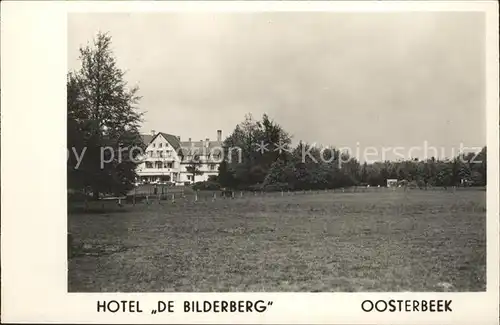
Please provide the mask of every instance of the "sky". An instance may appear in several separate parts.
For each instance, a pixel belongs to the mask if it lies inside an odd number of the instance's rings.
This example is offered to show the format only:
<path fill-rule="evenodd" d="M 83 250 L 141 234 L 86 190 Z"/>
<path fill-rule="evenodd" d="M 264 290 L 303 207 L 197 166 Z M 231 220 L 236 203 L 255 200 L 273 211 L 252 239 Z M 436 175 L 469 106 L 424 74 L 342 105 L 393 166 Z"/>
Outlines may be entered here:
<path fill-rule="evenodd" d="M 257 119 L 266 113 L 293 136 L 293 140 L 356 149 L 362 152 L 367 148 L 422 147 L 424 142 L 448 156 L 459 146 L 480 147 L 486 145 L 485 71 L 484 16 L 480 13 L 415 12 L 411 13 L 310 13 L 263 12 L 259 13 L 154 13 L 112 14 L 106 13 L 70 14 L 68 20 L 68 71 L 80 68 L 79 47 L 91 42 L 98 31 L 107 32 L 111 35 L 118 66 L 127 71 L 126 78 L 130 86 L 139 85 L 141 98 L 140 107 L 145 113 L 142 133 L 148 133 L 153 130 L 179 135 L 182 140 L 216 139 L 216 130 L 222 129 L 225 138 L 249 112 Z M 423 150 L 412 151 L 412 156 L 423 158 Z M 385 159 L 396 159 L 388 152 Z"/>

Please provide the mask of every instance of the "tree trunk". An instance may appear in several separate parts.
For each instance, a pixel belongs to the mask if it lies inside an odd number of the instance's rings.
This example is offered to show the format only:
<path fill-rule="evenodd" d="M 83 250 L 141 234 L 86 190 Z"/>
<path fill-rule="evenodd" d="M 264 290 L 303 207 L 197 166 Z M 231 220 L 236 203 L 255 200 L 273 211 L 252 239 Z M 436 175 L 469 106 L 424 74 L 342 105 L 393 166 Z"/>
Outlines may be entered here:
<path fill-rule="evenodd" d="M 95 189 L 93 189 L 93 199 L 97 201 L 98 199 L 99 201 L 99 191 Z"/>

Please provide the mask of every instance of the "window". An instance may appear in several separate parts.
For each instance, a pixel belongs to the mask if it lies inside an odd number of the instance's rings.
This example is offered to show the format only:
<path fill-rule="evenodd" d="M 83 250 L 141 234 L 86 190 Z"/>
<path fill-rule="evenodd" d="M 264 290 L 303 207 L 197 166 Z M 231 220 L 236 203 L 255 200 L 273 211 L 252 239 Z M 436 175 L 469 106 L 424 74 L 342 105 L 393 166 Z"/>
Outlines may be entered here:
<path fill-rule="evenodd" d="M 157 144 L 153 143 L 153 147 L 156 147 L 156 145 Z"/>
<path fill-rule="evenodd" d="M 156 167 L 156 168 L 161 169 L 163 164 L 161 163 L 163 162 L 157 162 L 155 163 Z"/>
<path fill-rule="evenodd" d="M 216 165 L 214 164 L 210 164 L 210 170 L 212 170 L 212 171 L 216 169 Z"/>
<path fill-rule="evenodd" d="M 157 151 L 157 153 L 158 157 L 162 158 L 163 156 L 163 152 L 161 151 Z"/>
<path fill-rule="evenodd" d="M 146 168 L 153 168 L 153 166 L 152 162 L 147 161 L 146 164 Z"/>
<path fill-rule="evenodd" d="M 164 143 L 159 143 L 159 148 L 162 148 L 163 144 Z"/>
<path fill-rule="evenodd" d="M 192 175 L 188 175 L 187 178 L 190 182 L 190 179 L 191 181 Z"/>
<path fill-rule="evenodd" d="M 168 168 L 173 168 L 173 163 L 171 162 L 170 161 L 167 165 Z"/>

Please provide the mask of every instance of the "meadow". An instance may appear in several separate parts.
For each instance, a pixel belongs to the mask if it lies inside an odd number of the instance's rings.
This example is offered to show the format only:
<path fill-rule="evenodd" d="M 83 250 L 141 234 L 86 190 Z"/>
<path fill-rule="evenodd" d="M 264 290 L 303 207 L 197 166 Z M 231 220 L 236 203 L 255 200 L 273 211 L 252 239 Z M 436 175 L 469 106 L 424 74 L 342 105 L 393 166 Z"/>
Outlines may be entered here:
<path fill-rule="evenodd" d="M 324 191 L 300 193 L 236 193 L 234 199 L 213 199 L 212 193 L 201 194 L 196 202 L 192 195 L 159 201 L 128 203 L 119 208 L 115 202 L 107 202 L 105 209 L 74 210 L 68 214 L 68 229 L 74 240 L 72 256 L 68 261 L 68 291 L 73 292 L 189 292 L 272 291 L 295 292 L 422 291 L 484 291 L 486 283 L 486 192 L 482 190 L 407 190 L 378 189 L 370 191 Z"/>

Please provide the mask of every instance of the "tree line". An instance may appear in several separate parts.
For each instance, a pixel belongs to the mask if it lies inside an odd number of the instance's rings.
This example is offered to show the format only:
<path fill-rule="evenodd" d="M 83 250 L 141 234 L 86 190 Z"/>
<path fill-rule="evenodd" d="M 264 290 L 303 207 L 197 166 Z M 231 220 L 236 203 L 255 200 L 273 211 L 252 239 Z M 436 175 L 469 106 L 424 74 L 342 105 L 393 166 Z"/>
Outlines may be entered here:
<path fill-rule="evenodd" d="M 478 153 L 462 153 L 450 159 L 440 159 L 433 157 L 424 160 L 410 159 L 399 161 L 388 161 L 369 163 L 361 163 L 347 153 L 331 147 L 327 150 L 301 142 L 292 148 L 290 135 L 277 123 L 264 114 L 261 120 L 255 120 L 248 114 L 223 143 L 225 160 L 220 165 L 218 178 L 214 180 L 222 186 L 236 189 L 257 190 L 302 190 L 335 188 L 355 186 L 386 186 L 388 178 L 398 180 L 400 185 L 424 188 L 431 186 L 449 187 L 454 186 L 486 186 L 486 146 Z M 260 144 L 268 144 L 264 149 Z M 239 152 L 233 148 L 240 148 Z"/>

